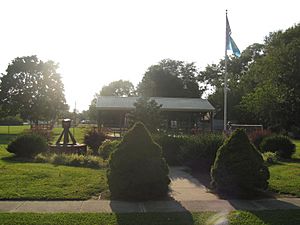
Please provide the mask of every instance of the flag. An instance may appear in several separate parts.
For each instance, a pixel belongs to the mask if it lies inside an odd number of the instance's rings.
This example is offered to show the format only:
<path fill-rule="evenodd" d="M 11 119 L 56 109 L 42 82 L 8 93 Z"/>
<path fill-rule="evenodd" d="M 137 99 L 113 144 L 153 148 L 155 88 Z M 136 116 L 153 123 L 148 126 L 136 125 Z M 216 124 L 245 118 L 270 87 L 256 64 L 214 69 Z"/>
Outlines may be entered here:
<path fill-rule="evenodd" d="M 231 36 L 231 30 L 228 19 L 227 14 L 226 15 L 226 50 L 232 50 L 233 54 L 238 57 L 240 57 L 240 51 L 236 44 Z"/>

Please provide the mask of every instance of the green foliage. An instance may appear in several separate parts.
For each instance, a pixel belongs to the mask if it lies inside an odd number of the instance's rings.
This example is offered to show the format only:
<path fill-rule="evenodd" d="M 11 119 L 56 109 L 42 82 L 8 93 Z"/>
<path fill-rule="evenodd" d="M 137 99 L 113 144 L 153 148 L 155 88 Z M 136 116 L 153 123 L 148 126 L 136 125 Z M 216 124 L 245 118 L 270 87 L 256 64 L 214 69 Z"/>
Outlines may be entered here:
<path fill-rule="evenodd" d="M 262 155 L 265 162 L 270 164 L 274 164 L 278 162 L 278 155 L 276 153 L 272 152 L 264 152 Z"/>
<path fill-rule="evenodd" d="M 99 148 L 98 152 L 101 157 L 105 160 L 107 160 L 113 151 L 116 150 L 120 142 L 119 140 L 115 140 L 111 141 L 112 140 L 108 140 L 104 142 L 103 142 L 101 146 Z"/>
<path fill-rule="evenodd" d="M 264 138 L 271 136 L 272 134 L 270 130 L 256 130 L 248 134 L 248 136 L 250 140 L 259 151 L 260 149 L 260 145 Z"/>
<path fill-rule="evenodd" d="M 106 138 L 105 134 L 101 132 L 99 132 L 95 129 L 89 129 L 84 136 L 84 143 L 94 151 L 92 152 L 96 155 L 98 154 L 98 150 L 100 146 Z"/>
<path fill-rule="evenodd" d="M 156 65 L 153 65 L 149 67 L 144 76 L 142 80 L 138 86 L 138 91 L 139 95 L 147 97 L 200 97 L 202 93 L 202 90 L 200 90 L 197 80 L 198 72 L 196 67 L 194 63 L 186 63 L 182 61 L 171 60 L 169 59 L 165 59 L 161 61 Z"/>
<path fill-rule="evenodd" d="M 110 85 L 104 86 L 103 86 L 100 92 L 100 96 L 119 96 L 124 97 L 135 96 L 135 89 L 133 84 L 129 81 L 117 80 L 119 81 L 114 81 L 109 84 Z"/>
<path fill-rule="evenodd" d="M 214 164 L 211 170 L 212 185 L 217 191 L 235 194 L 240 194 L 251 193 L 259 189 L 266 189 L 268 185 L 269 173 L 268 168 L 264 164 L 263 158 L 260 154 L 250 142 L 245 132 L 238 128 L 224 143 L 218 150 Z"/>
<path fill-rule="evenodd" d="M 54 164 L 58 165 L 75 166 L 81 167 L 96 168 L 102 168 L 106 166 L 102 159 L 100 157 L 89 155 L 69 154 L 63 154 L 65 153 L 57 154 L 56 153 L 50 154 L 45 154 L 41 153 L 37 155 L 34 157 L 35 162 L 45 162 Z"/>
<path fill-rule="evenodd" d="M 290 159 L 293 154 L 295 153 L 296 146 L 292 142 L 287 136 L 279 135 L 276 135 L 265 138 L 264 140 L 263 140 L 260 146 L 261 151 L 264 152 L 270 151 L 271 152 L 276 152 L 278 155 L 279 156 L 283 158 Z"/>
<path fill-rule="evenodd" d="M 213 134 L 215 133 L 207 134 L 195 135 L 175 136 L 159 133 L 154 135 L 153 134 L 153 138 L 162 148 L 163 154 L 166 160 L 169 165 L 186 165 L 195 169 L 207 170 L 209 171 L 215 159 L 215 156 L 218 149 L 222 144 L 224 140 L 223 134 Z"/>
<path fill-rule="evenodd" d="M 162 147 L 162 152 L 165 159 L 169 166 L 170 165 L 181 165 L 182 163 L 181 155 L 180 154 L 181 150 L 181 146 L 185 143 L 186 140 L 185 137 L 181 136 L 174 136 L 166 134 L 160 133 L 158 133 L 153 135 L 153 140 L 157 143 Z"/>
<path fill-rule="evenodd" d="M 0 125 L 12 125 L 16 126 L 17 125 L 23 125 L 23 120 L 18 116 L 5 116 L 7 117 L 0 118 Z"/>
<path fill-rule="evenodd" d="M 39 153 L 44 152 L 48 150 L 48 146 L 46 140 L 42 137 L 38 135 L 32 134 L 25 134 L 19 136 L 8 145 L 7 150 L 8 152 L 13 153 L 17 156 L 20 157 L 32 157 Z"/>
<path fill-rule="evenodd" d="M 147 98 L 141 97 L 134 103 L 135 109 L 130 113 L 129 117 L 129 121 L 131 125 L 135 124 L 137 122 L 141 122 L 145 124 L 148 129 L 152 132 L 155 132 L 160 127 L 161 123 L 161 114 L 160 116 L 161 110 L 160 112 L 161 105 L 158 105 L 156 101 L 155 100 L 151 100 Z"/>
<path fill-rule="evenodd" d="M 153 141 L 148 129 L 141 123 L 137 122 L 126 134 L 117 149 L 117 150 L 112 153 L 109 162 L 109 167 L 107 175 L 109 187 L 113 198 L 135 200 L 151 200 L 166 196 L 170 180 L 168 176 L 168 167 L 163 157 L 162 156 L 161 147 Z"/>
<path fill-rule="evenodd" d="M 8 66 L 5 74 L 1 78 L 0 87 L 1 111 L 7 115 L 17 115 L 19 114 L 22 119 L 33 121 L 55 119 L 59 112 L 68 108 L 65 102 L 64 91 L 64 87 L 59 73 L 57 73 L 58 65 L 52 61 L 43 62 L 35 56 L 28 56 L 26 57 L 15 58 Z"/>
<path fill-rule="evenodd" d="M 206 133 L 206 134 L 186 136 L 184 138 L 185 140 L 182 146 L 181 145 L 180 157 L 185 165 L 187 165 L 195 169 L 200 169 L 205 171 L 209 171 L 215 160 L 217 149 L 222 145 L 224 141 L 224 137 L 222 134 L 212 133 Z"/>

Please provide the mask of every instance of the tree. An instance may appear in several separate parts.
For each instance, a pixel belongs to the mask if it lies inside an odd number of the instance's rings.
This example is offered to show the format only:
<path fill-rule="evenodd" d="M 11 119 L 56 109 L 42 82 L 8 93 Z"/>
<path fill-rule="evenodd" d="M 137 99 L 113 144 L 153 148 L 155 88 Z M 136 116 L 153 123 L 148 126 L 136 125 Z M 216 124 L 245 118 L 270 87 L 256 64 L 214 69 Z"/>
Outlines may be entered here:
<path fill-rule="evenodd" d="M 135 89 L 133 84 L 129 81 L 117 80 L 119 81 L 114 81 L 107 85 L 108 86 L 103 86 L 101 91 L 100 92 L 100 96 L 123 96 L 121 97 L 135 96 Z"/>
<path fill-rule="evenodd" d="M 229 57 L 227 70 L 228 74 L 228 90 L 227 95 L 228 103 L 227 101 L 228 109 L 228 119 L 244 123 L 252 123 L 252 114 L 241 111 L 239 104 L 243 96 L 250 91 L 254 89 L 256 84 L 253 84 L 253 82 L 245 81 L 245 77 L 247 76 L 249 70 L 252 66 L 258 59 L 263 57 L 265 53 L 265 45 L 256 43 L 249 46 L 244 50 L 239 58 L 235 57 Z M 208 96 L 209 101 L 213 104 L 216 109 L 216 114 L 215 118 L 223 119 L 224 99 L 224 84 L 225 64 L 225 60 L 220 60 L 219 64 L 212 64 L 207 66 L 204 71 L 201 71 L 198 79 L 202 82 L 207 89 L 211 89 L 214 91 Z"/>
<path fill-rule="evenodd" d="M 300 120 L 299 116 L 300 110 L 300 24 L 297 25 L 288 29 L 285 32 L 281 31 L 270 34 L 266 39 L 266 55 L 255 62 L 255 63 L 250 69 L 246 77 L 248 82 L 254 84 L 255 88 L 241 100 L 241 105 L 246 112 L 252 111 L 258 121 L 262 121 L 265 126 L 274 127 L 274 126 L 279 127 L 282 129 L 288 130 L 293 126 L 300 127 Z"/>
<path fill-rule="evenodd" d="M 199 85 L 197 80 L 198 72 L 194 63 L 186 63 L 182 61 L 171 60 L 169 59 L 165 59 L 161 61 L 156 65 L 153 65 L 149 67 L 144 76 L 142 80 L 138 86 L 138 91 L 139 95 L 149 97 L 200 97 L 203 91 L 199 89 Z"/>
<path fill-rule="evenodd" d="M 64 87 L 59 73 L 57 73 L 58 65 L 52 61 L 43 62 L 34 55 L 34 56 L 19 57 L 14 59 L 7 67 L 6 74 L 2 74 L 0 88 L 0 97 L 2 109 L 8 115 L 15 115 L 20 114 L 22 119 L 38 122 L 38 120 L 54 120 L 60 112 L 67 109 L 64 94 Z"/>
<path fill-rule="evenodd" d="M 96 121 L 97 119 L 98 114 L 96 106 L 97 100 L 99 96 L 116 96 L 125 97 L 136 96 L 136 91 L 133 84 L 129 81 L 117 80 L 119 81 L 114 81 L 110 83 L 107 85 L 103 86 L 99 93 L 96 93 L 93 98 L 89 107 L 88 113 L 90 120 Z M 102 116 L 106 116 L 104 112 Z"/>
<path fill-rule="evenodd" d="M 135 108 L 136 109 L 131 112 L 129 116 L 131 126 L 137 122 L 141 122 L 146 125 L 146 126 L 151 132 L 155 132 L 160 126 L 161 122 L 161 118 L 160 111 L 161 105 L 157 105 L 159 104 L 154 100 L 151 100 L 147 98 L 144 97 L 140 97 L 134 104 Z"/>

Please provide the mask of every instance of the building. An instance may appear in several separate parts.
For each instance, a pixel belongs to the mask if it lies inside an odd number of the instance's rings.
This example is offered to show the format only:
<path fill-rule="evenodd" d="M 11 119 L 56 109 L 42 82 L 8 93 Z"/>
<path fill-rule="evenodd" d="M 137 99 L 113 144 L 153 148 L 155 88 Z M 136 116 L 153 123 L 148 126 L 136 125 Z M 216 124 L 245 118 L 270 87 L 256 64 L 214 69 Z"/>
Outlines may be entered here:
<path fill-rule="evenodd" d="M 156 97 L 149 98 L 155 100 L 161 107 L 163 122 L 162 129 L 171 130 L 175 130 L 184 132 L 203 131 L 212 131 L 213 125 L 213 113 L 215 109 L 207 100 L 199 98 L 178 98 Z M 127 127 L 128 125 L 127 117 L 130 112 L 135 109 L 134 103 L 136 102 L 139 97 L 128 97 L 106 96 L 100 96 L 97 100 L 98 120 L 98 124 L 103 127 L 116 128 L 122 129 Z"/>

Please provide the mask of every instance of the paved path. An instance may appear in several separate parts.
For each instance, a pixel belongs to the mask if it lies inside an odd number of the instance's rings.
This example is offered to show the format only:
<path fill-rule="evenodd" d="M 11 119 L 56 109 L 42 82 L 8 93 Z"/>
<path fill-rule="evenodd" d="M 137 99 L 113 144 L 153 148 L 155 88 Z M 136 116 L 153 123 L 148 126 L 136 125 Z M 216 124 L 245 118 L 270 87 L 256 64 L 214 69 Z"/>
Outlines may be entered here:
<path fill-rule="evenodd" d="M 238 209 L 241 210 L 262 210 L 285 209 L 300 209 L 300 198 L 286 198 L 272 199 L 250 200 L 222 200 L 217 198 L 214 194 L 207 192 L 206 188 L 197 180 L 187 173 L 181 168 L 177 167 L 170 170 L 170 177 L 172 181 L 170 186 L 171 190 L 171 196 L 176 200 L 162 201 L 131 202 L 100 200 L 76 201 L 0 201 L 0 212 L 73 212 L 108 212 L 124 213 L 137 212 L 181 212 L 188 211 L 192 212 L 211 211 L 229 211 Z"/>

